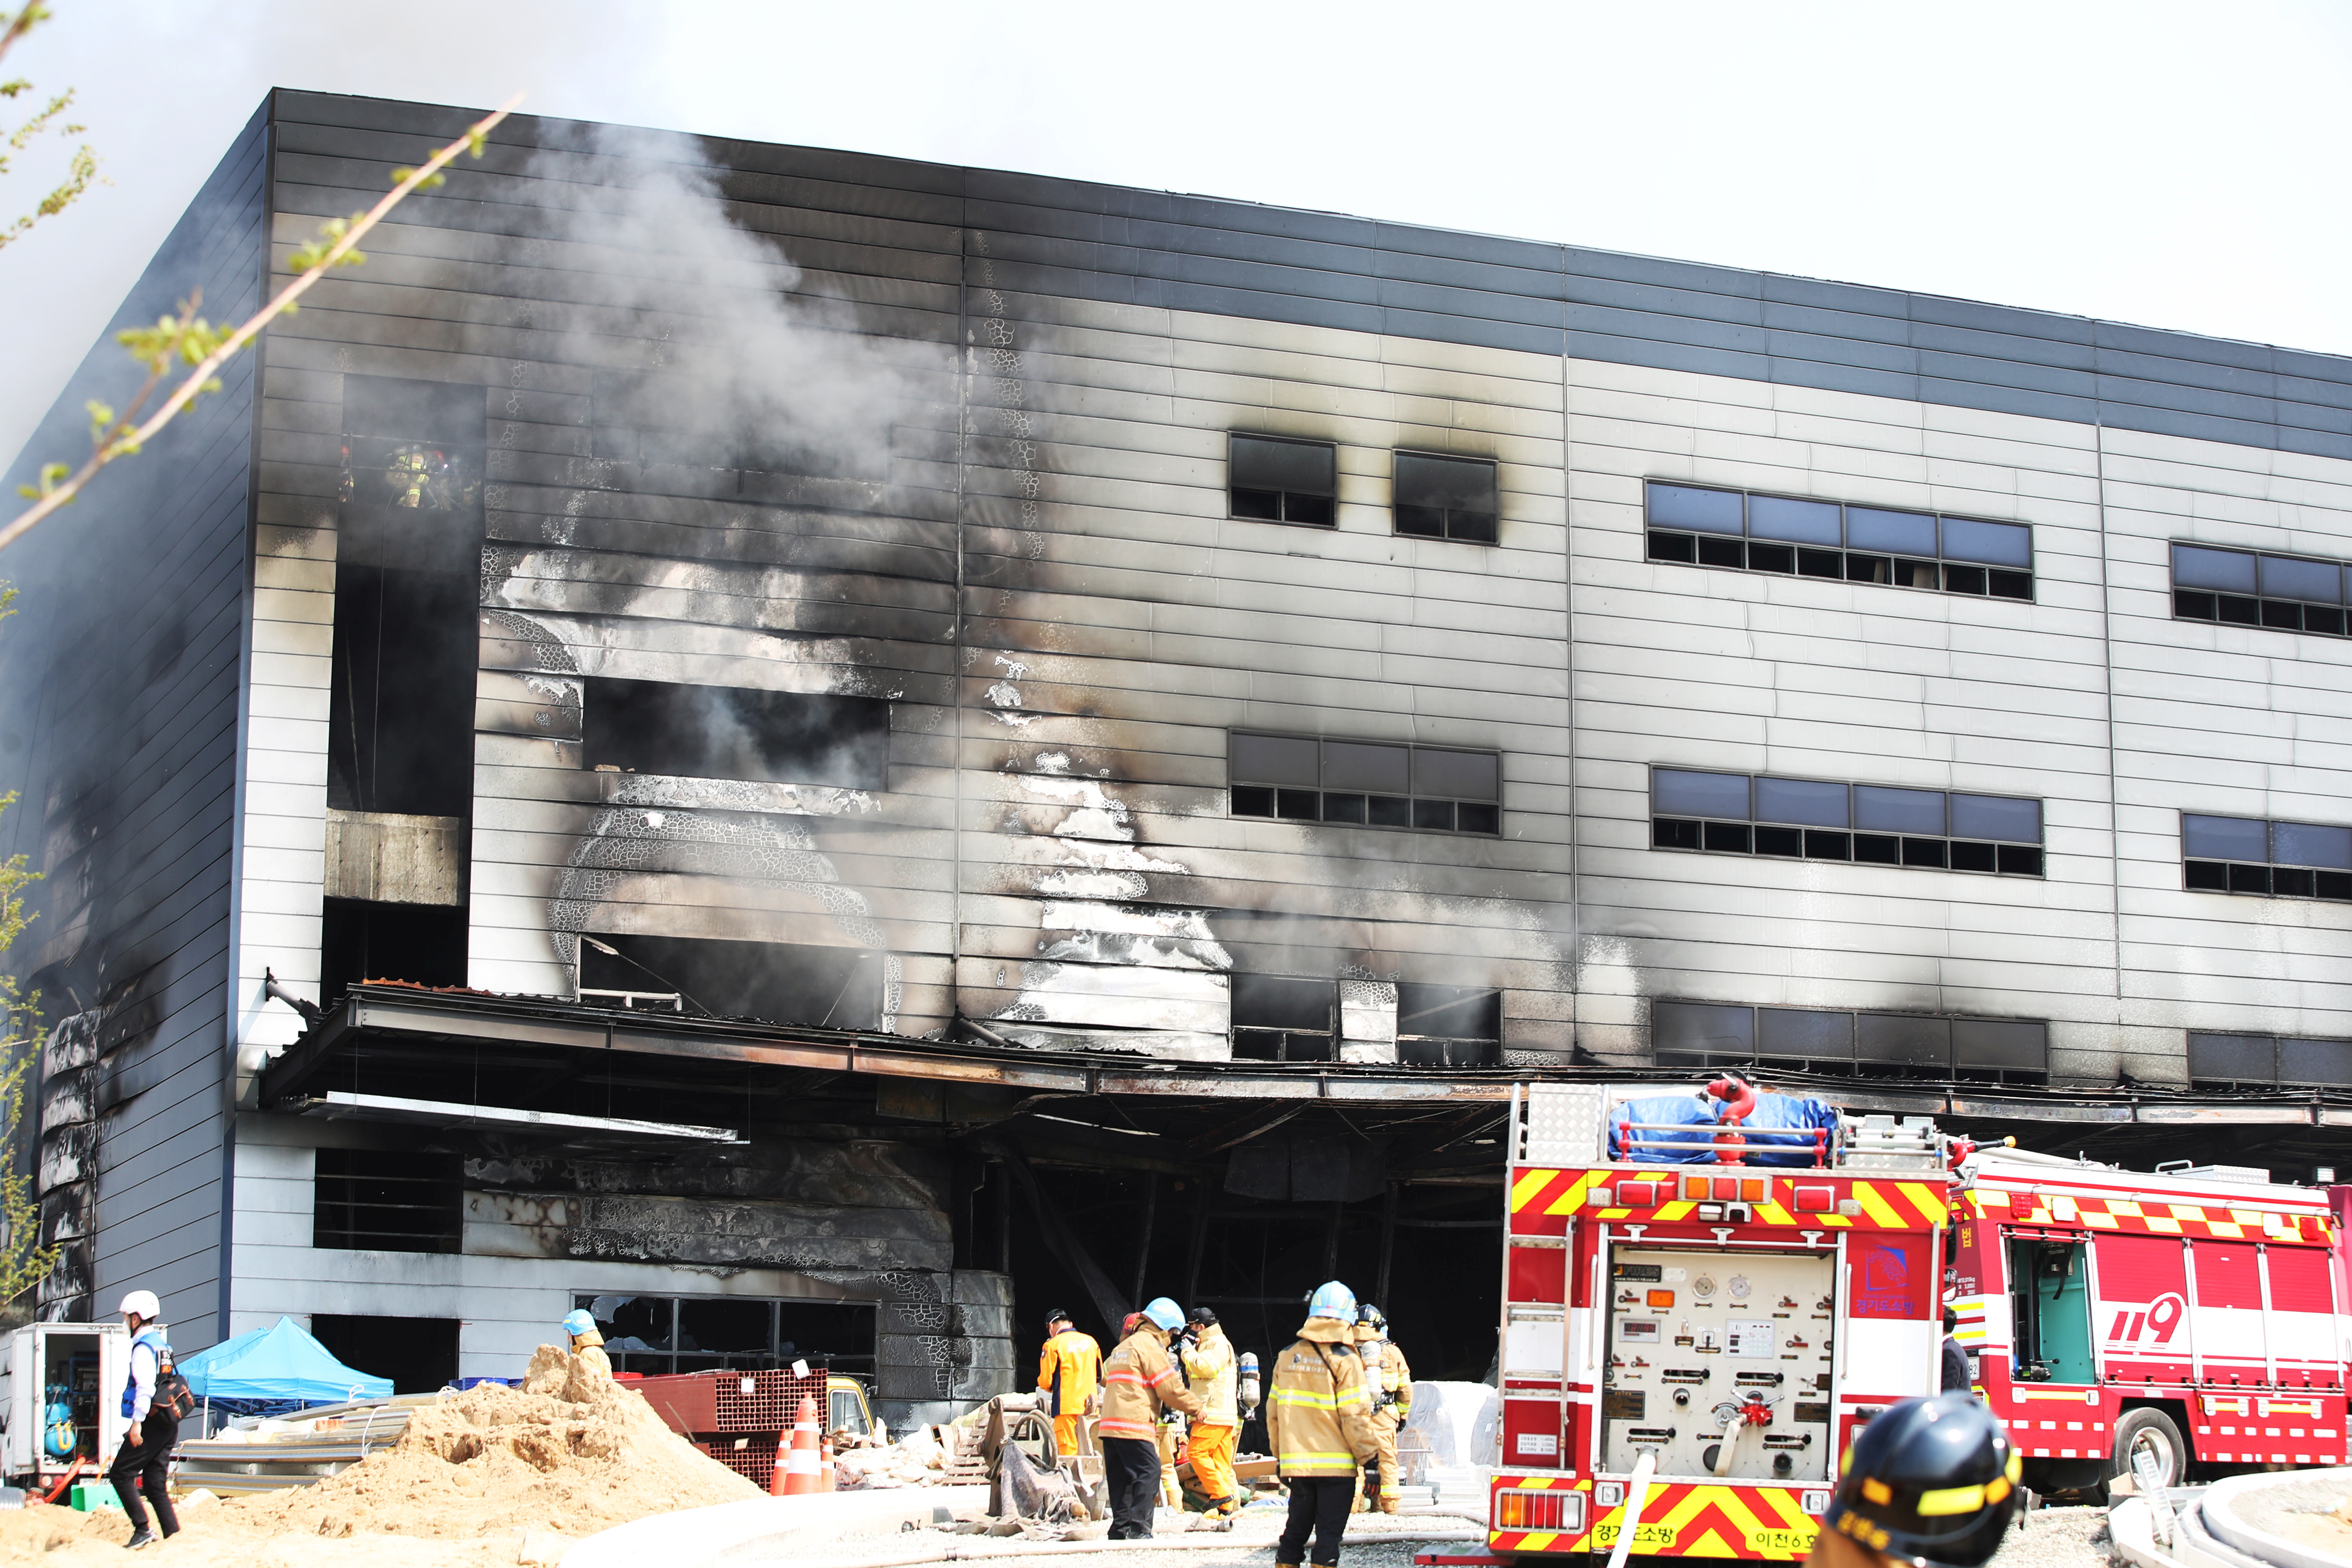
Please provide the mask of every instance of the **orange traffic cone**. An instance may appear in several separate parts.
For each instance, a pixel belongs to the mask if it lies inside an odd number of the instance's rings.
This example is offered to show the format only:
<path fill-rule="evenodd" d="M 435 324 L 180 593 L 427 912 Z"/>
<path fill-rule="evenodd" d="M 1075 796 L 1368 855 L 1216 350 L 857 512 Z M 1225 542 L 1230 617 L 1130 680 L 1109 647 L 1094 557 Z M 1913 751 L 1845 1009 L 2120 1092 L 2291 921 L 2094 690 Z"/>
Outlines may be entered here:
<path fill-rule="evenodd" d="M 836 1490 L 836 1473 L 834 1451 L 831 1442 L 828 1438 L 821 1445 L 820 1484 L 819 1490 L 829 1493 Z"/>
<path fill-rule="evenodd" d="M 813 1397 L 803 1395 L 801 1401 L 790 1447 L 782 1495 L 801 1495 L 818 1492 L 821 1481 L 815 1407 Z"/>
<path fill-rule="evenodd" d="M 788 1448 L 790 1433 L 780 1433 L 773 1461 L 769 1494 L 773 1498 L 786 1495 L 789 1469 Z"/>

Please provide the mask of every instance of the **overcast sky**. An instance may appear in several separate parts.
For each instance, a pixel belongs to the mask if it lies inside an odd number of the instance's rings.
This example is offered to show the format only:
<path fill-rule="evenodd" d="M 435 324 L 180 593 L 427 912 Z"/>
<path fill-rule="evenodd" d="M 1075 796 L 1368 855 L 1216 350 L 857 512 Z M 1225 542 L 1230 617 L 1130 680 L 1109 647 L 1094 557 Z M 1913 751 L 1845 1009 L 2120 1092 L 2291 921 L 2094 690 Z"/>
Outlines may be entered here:
<path fill-rule="evenodd" d="M 486 107 L 525 89 L 527 110 L 1166 188 L 1927 291 L 2327 351 L 2352 352 L 2346 178 L 2352 9 L 2315 4 L 1726 4 L 1217 5 L 824 4 L 717 0 L 50 0 L 58 16 L 7 61 L 42 89 L 73 86 L 111 184 L 0 253 L 10 374 L 0 379 L 0 452 L 14 453 L 227 144 L 272 85 Z M 24 160 L 1 186 L 8 217 L 36 200 L 49 167 Z"/>

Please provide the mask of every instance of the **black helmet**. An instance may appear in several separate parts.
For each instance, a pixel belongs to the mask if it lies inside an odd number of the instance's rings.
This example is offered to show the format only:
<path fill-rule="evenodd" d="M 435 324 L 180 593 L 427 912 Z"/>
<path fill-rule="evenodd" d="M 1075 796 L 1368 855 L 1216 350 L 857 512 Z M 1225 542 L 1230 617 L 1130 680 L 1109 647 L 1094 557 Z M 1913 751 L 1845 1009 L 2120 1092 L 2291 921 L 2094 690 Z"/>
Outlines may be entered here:
<path fill-rule="evenodd" d="M 1049 1331 L 1057 1323 L 1069 1322 L 1073 1321 L 1067 1309 L 1056 1308 L 1049 1310 L 1046 1316 L 1046 1325 Z"/>
<path fill-rule="evenodd" d="M 1923 1568 L 1980 1568 L 1998 1550 L 2017 1507 L 2021 1458 L 2013 1452 L 2001 1424 L 1969 1394 L 1958 1392 L 1896 1401 L 1864 1428 L 1845 1456 L 1842 1478 L 1822 1524 L 1890 1558 Z"/>
<path fill-rule="evenodd" d="M 1370 1327 L 1377 1332 L 1385 1332 L 1388 1321 L 1376 1305 L 1367 1302 L 1360 1305 L 1357 1321 L 1360 1325 Z"/>
<path fill-rule="evenodd" d="M 1188 1311 L 1187 1318 L 1190 1322 L 1206 1326 L 1215 1325 L 1218 1321 L 1218 1317 L 1213 1309 L 1203 1306 L 1195 1306 Z"/>

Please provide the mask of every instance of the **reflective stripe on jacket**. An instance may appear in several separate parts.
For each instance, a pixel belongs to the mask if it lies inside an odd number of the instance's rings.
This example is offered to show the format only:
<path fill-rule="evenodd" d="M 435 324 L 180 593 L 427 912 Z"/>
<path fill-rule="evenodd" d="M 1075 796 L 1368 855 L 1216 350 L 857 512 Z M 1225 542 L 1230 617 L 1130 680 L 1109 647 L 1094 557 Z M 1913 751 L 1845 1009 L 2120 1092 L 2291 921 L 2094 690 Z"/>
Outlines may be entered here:
<path fill-rule="evenodd" d="M 1281 1474 L 1286 1477 L 1348 1476 L 1378 1455 L 1378 1441 L 1370 1418 L 1370 1401 L 1362 1361 L 1354 1350 L 1352 1328 L 1333 1319 L 1309 1318 L 1299 1331 L 1301 1337 L 1276 1359 L 1266 1409 L 1269 1439 Z"/>
<path fill-rule="evenodd" d="M 1167 1353 L 1168 1332 L 1147 1321 L 1121 1342 L 1103 1363 L 1104 1393 L 1101 1414 L 1097 1423 L 1097 1436 L 1156 1440 L 1156 1420 L 1160 1409 L 1171 1407 L 1198 1418 L 1202 1413 L 1202 1401 L 1185 1388 Z"/>
<path fill-rule="evenodd" d="M 1204 1409 L 1200 1420 L 1209 1425 L 1239 1426 L 1236 1357 L 1220 1325 L 1207 1323 L 1200 1328 L 1196 1342 L 1182 1347 L 1181 1357 L 1183 1371 L 1192 1392 L 1202 1400 Z"/>
<path fill-rule="evenodd" d="M 1070 1328 L 1047 1339 L 1041 1353 L 1037 1388 L 1055 1394 L 1055 1415 L 1081 1415 L 1097 1390 L 1102 1355 L 1097 1342 L 1091 1337 Z"/>

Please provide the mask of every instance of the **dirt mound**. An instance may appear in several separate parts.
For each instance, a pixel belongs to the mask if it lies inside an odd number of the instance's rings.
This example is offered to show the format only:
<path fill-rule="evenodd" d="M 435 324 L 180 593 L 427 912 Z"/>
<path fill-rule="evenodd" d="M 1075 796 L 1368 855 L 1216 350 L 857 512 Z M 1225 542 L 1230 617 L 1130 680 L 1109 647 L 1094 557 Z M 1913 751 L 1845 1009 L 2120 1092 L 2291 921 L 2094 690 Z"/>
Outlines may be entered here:
<path fill-rule="evenodd" d="M 541 1346 L 520 1389 L 486 1384 L 415 1410 L 399 1443 L 315 1485 L 187 1508 L 182 1513 L 183 1532 L 161 1554 L 190 1564 L 275 1563 L 289 1546 L 300 1562 L 347 1561 L 372 1568 L 408 1568 L 416 1563 L 512 1563 L 541 1543 L 532 1532 L 548 1531 L 573 1540 L 651 1514 L 757 1498 L 760 1490 L 670 1431 L 639 1394 L 611 1381 L 601 1352 L 572 1359 L 554 1346 Z M 0 1517 L 0 1563 L 40 1558 L 51 1563 L 100 1548 L 117 1553 L 128 1529 L 120 1512 L 80 1515 L 49 1507 Z M 354 1556 L 309 1557 L 297 1543 L 349 1540 Z M 449 1542 L 439 1551 L 393 1550 L 393 1536 Z"/>

